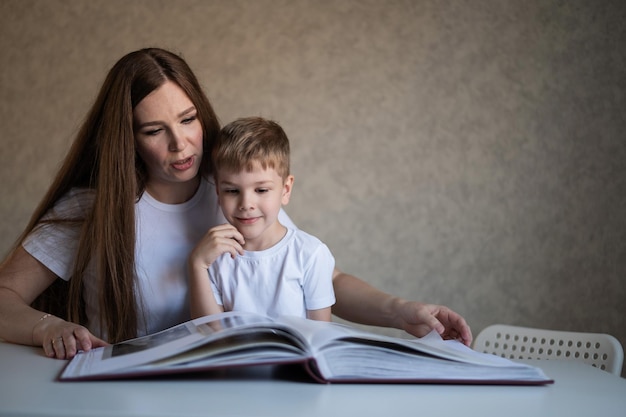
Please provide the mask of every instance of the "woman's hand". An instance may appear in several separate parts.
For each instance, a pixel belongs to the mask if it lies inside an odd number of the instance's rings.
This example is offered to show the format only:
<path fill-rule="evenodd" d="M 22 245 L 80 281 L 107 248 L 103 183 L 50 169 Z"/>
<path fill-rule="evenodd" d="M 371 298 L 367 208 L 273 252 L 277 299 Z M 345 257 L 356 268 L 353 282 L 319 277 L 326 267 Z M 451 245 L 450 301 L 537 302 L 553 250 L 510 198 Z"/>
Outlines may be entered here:
<path fill-rule="evenodd" d="M 375 288 L 358 278 L 335 269 L 333 277 L 333 284 L 337 300 L 332 309 L 334 314 L 346 320 L 368 325 L 399 328 L 417 337 L 423 337 L 434 329 L 445 339 L 457 339 L 470 347 L 472 340 L 472 336 L 470 328 L 461 316 L 443 305 L 425 304 L 414 301 L 409 301 L 399 297 L 392 296 Z"/>
<path fill-rule="evenodd" d="M 33 344 L 41 343 L 46 356 L 59 359 L 70 359 L 74 357 L 79 350 L 88 351 L 94 348 L 109 345 L 106 342 L 94 336 L 84 327 L 80 325 L 66 321 L 57 317 L 46 315 L 36 323 L 33 329 Z"/>
<path fill-rule="evenodd" d="M 7 259 L 0 268 L 0 337 L 7 341 L 25 345 L 42 346 L 46 356 L 64 359 L 72 358 L 80 350 L 88 351 L 93 348 L 108 345 L 104 341 L 94 336 L 84 327 L 32 308 L 30 306 L 36 298 L 59 277 L 47 268 L 30 254 L 20 245 Z"/>
<path fill-rule="evenodd" d="M 431 330 L 435 330 L 445 339 L 457 339 L 467 346 L 471 345 L 473 337 L 470 328 L 462 316 L 445 306 L 430 304 L 424 304 L 413 301 L 403 301 L 397 312 L 400 322 L 398 327 L 415 336 L 422 337 L 429 333 Z"/>

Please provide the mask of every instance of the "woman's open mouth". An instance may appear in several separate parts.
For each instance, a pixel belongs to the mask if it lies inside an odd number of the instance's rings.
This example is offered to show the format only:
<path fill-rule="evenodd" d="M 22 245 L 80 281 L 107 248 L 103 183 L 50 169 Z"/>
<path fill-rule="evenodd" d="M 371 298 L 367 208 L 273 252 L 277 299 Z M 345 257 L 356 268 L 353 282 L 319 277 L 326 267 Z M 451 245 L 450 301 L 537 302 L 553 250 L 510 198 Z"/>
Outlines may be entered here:
<path fill-rule="evenodd" d="M 194 156 L 192 156 L 175 162 L 171 164 L 172 167 L 177 170 L 183 171 L 188 169 L 193 166 L 194 162 Z"/>

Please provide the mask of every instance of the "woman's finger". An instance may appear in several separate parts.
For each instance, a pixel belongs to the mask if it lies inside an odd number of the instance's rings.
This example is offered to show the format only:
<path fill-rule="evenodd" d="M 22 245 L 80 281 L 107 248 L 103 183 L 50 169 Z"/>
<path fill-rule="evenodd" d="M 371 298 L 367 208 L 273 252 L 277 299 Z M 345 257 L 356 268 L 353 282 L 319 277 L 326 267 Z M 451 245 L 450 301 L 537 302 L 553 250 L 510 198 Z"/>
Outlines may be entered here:
<path fill-rule="evenodd" d="M 64 359 L 65 357 L 65 350 L 64 339 L 61 337 L 54 337 L 51 342 L 54 352 L 54 356 L 55 356 L 60 359 Z"/>

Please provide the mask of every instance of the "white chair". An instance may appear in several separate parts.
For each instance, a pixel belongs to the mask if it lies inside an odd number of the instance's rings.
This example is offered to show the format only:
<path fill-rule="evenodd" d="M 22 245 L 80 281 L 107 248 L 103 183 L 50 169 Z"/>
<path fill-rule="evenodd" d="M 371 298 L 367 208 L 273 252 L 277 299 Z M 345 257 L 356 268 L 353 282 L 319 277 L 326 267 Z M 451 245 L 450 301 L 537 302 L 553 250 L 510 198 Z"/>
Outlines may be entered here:
<path fill-rule="evenodd" d="M 621 374 L 624 356 L 623 349 L 619 341 L 611 335 L 599 333 L 589 333 L 558 331 L 523 327 L 500 324 L 494 324 L 481 331 L 476 338 L 473 346 L 476 351 L 493 354 L 511 359 L 551 359 L 580 361 L 617 375 Z"/>

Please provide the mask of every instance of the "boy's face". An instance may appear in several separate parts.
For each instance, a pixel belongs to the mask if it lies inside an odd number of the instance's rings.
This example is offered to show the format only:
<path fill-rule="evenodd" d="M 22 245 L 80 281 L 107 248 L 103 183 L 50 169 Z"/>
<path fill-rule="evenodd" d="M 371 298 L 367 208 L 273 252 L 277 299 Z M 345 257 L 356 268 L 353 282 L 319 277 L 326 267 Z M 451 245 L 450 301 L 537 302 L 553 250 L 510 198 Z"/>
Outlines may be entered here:
<path fill-rule="evenodd" d="M 240 170 L 242 171 L 222 170 L 218 172 L 217 191 L 220 205 L 226 218 L 244 236 L 246 243 L 244 247 L 248 250 L 261 250 L 269 248 L 278 242 L 284 236 L 284 229 L 277 220 L 277 217 L 282 205 L 288 204 L 293 183 L 293 176 L 289 176 L 283 181 L 282 177 L 272 168 L 263 169 L 260 165 L 255 163 L 253 171 Z"/>

